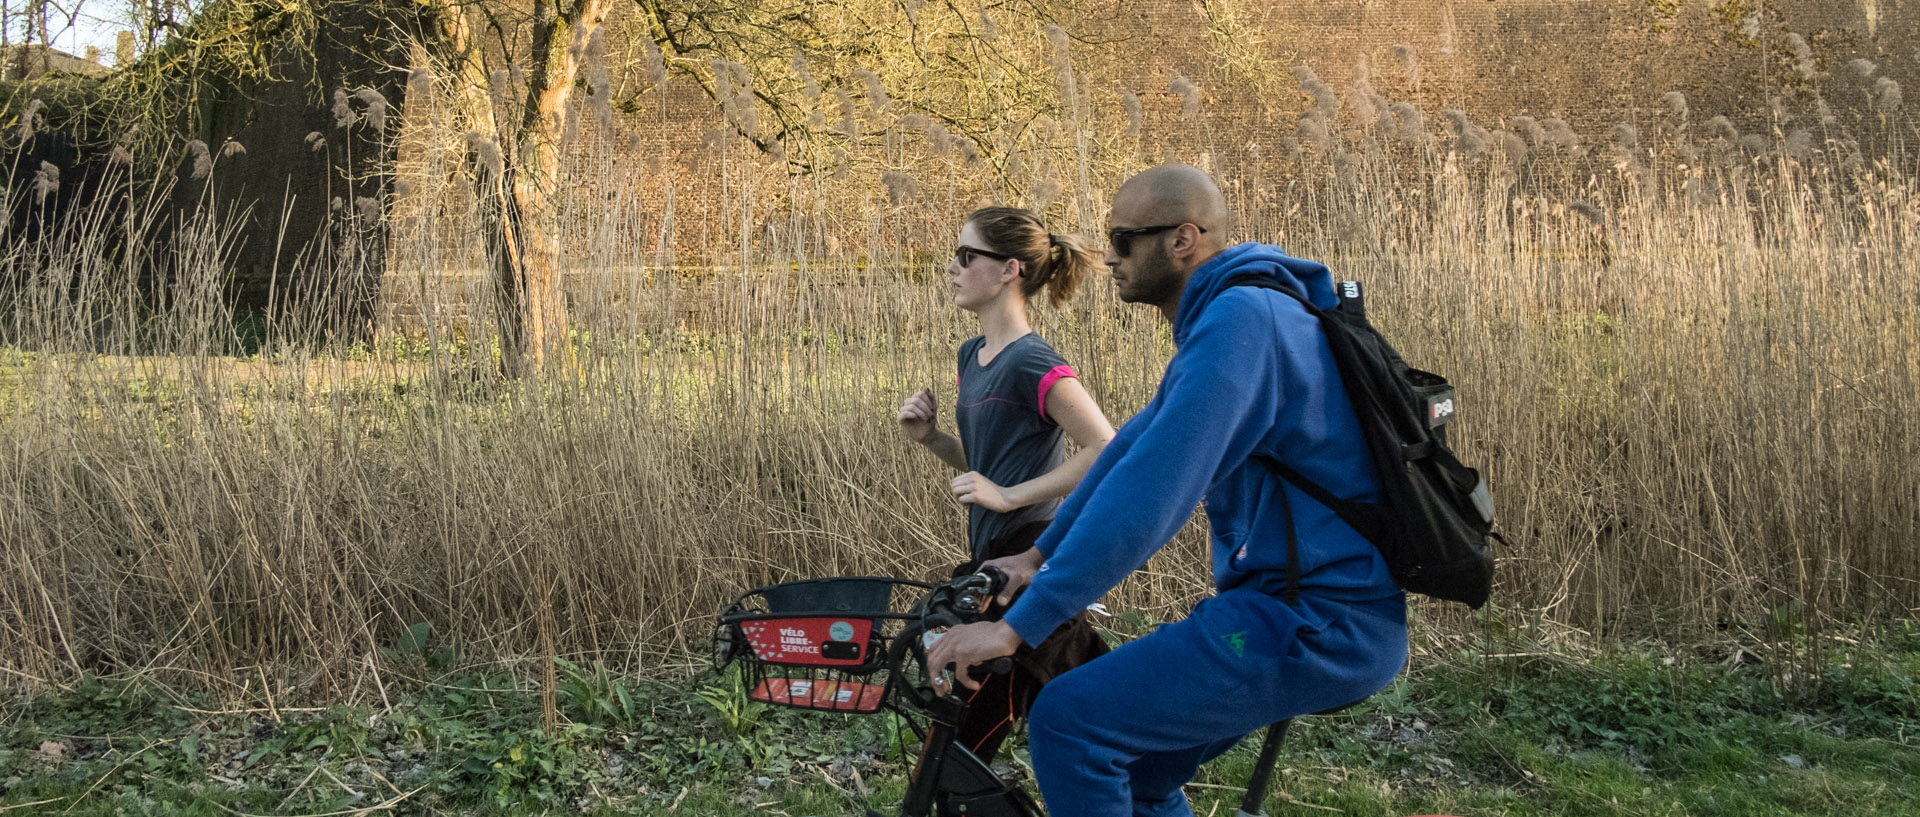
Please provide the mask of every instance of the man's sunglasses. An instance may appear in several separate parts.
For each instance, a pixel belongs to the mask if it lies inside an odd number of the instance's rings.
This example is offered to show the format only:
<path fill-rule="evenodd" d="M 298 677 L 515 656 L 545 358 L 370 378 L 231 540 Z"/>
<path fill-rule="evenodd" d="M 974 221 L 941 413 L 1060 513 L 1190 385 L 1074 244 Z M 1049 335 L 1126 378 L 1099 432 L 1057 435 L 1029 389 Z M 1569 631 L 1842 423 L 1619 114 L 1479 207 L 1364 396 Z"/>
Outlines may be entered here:
<path fill-rule="evenodd" d="M 1131 243 L 1134 238 L 1176 229 L 1185 223 L 1151 226 L 1110 229 L 1107 234 L 1110 246 L 1118 257 L 1126 257 L 1130 255 Z M 1195 225 L 1199 232 L 1204 234 L 1208 231 L 1203 227 Z"/>
<path fill-rule="evenodd" d="M 960 245 L 954 251 L 953 258 L 960 267 L 969 267 L 977 255 L 1000 261 L 1012 260 L 1014 256 L 972 247 L 965 245 Z"/>

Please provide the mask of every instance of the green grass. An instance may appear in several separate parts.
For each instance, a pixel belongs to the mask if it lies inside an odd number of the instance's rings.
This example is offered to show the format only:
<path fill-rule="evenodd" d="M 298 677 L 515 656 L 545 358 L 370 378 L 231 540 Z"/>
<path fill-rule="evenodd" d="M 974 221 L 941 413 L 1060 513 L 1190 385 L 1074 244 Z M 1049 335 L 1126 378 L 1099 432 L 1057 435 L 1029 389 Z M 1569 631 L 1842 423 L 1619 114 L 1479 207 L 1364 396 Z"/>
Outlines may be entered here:
<path fill-rule="evenodd" d="M 889 717 L 822 716 L 742 703 L 735 674 L 641 681 L 562 662 L 556 694 L 563 721 L 552 734 L 541 730 L 538 688 L 505 670 L 450 670 L 456 651 L 429 644 L 429 630 L 417 628 L 382 656 L 390 671 L 385 701 L 317 709 L 224 708 L 204 698 L 178 696 L 150 677 L 83 680 L 61 691 L 9 698 L 0 714 L 0 810 L 108 815 L 322 814 L 391 804 L 393 813 L 559 814 L 840 815 L 898 804 L 909 746 Z M 1920 688 L 1920 624 L 1909 622 L 1881 629 L 1819 659 L 1820 673 L 1782 683 L 1805 665 L 1750 660 L 1754 651 L 1676 650 L 1653 644 L 1616 645 L 1585 658 L 1536 652 L 1521 658 L 1461 657 L 1419 668 L 1359 708 L 1296 723 L 1281 759 L 1269 814 L 1734 815 L 1920 814 Z M 1253 765 L 1253 740 L 1201 771 L 1189 793 L 1197 814 L 1231 813 Z"/>

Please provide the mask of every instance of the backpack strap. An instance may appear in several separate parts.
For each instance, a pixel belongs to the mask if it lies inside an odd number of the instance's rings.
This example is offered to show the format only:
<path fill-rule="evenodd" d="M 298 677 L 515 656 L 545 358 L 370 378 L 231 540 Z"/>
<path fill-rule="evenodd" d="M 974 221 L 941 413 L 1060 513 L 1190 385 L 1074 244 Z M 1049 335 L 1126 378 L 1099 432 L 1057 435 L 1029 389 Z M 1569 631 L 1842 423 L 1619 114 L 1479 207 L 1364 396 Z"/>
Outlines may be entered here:
<path fill-rule="evenodd" d="M 1257 453 L 1249 457 L 1327 508 L 1369 542 L 1377 541 L 1372 537 L 1385 535 L 1384 531 L 1377 530 L 1378 520 L 1367 511 L 1378 506 L 1339 498 L 1325 488 L 1286 464 L 1271 456 Z M 1283 488 L 1280 494 L 1287 529 L 1286 534 L 1288 581 L 1287 587 L 1288 601 L 1291 605 L 1298 593 L 1297 581 L 1299 569 L 1297 549 L 1297 532 L 1290 502 Z"/>
<path fill-rule="evenodd" d="M 1347 505 L 1353 504 L 1334 495 L 1322 486 L 1306 477 L 1296 470 L 1275 458 L 1262 454 L 1257 454 L 1252 457 L 1273 472 L 1295 486 L 1321 504 L 1338 513 Z"/>
<path fill-rule="evenodd" d="M 1299 579 L 1300 569 L 1298 547 L 1298 537 L 1290 501 L 1283 488 L 1280 495 L 1282 512 L 1286 530 L 1286 550 L 1285 554 L 1287 575 L 1283 601 L 1291 607 L 1297 603 L 1300 590 Z M 1255 456 L 1264 459 L 1264 454 Z"/>
<path fill-rule="evenodd" d="M 1324 487 L 1288 465 L 1268 455 L 1256 454 L 1251 457 L 1317 502 L 1325 506 L 1350 527 L 1370 542 L 1375 542 L 1388 535 L 1374 511 L 1378 510 L 1378 504 L 1343 499 L 1333 494 Z"/>
<path fill-rule="evenodd" d="M 1283 293 L 1299 302 L 1312 314 L 1317 318 L 1321 316 L 1322 311 L 1307 298 L 1284 286 L 1274 275 L 1254 270 L 1249 270 L 1236 273 L 1228 277 L 1221 287 L 1222 291 L 1229 288 L 1245 286 L 1272 290 Z"/>
<path fill-rule="evenodd" d="M 1339 281 L 1336 285 L 1336 293 L 1340 300 L 1340 309 L 1359 318 L 1365 319 L 1365 302 L 1363 289 L 1358 281 Z"/>
<path fill-rule="evenodd" d="M 1327 490 L 1276 458 L 1256 452 L 1250 457 L 1332 510 L 1344 521 L 1354 526 L 1354 519 L 1362 518 L 1359 509 L 1348 509 L 1354 504 L 1340 499 Z M 1284 599 L 1290 605 L 1296 604 L 1299 593 L 1299 576 L 1298 533 L 1289 498 L 1284 489 L 1279 493 L 1285 523 L 1287 580 Z M 1283 286 L 1272 275 L 1248 271 L 1230 277 L 1223 288 L 1246 286 L 1278 291 L 1294 299 L 1318 320 L 1326 320 L 1321 310 L 1306 298 Z M 1344 282 L 1341 290 L 1342 308 L 1364 309 L 1358 282 Z"/>

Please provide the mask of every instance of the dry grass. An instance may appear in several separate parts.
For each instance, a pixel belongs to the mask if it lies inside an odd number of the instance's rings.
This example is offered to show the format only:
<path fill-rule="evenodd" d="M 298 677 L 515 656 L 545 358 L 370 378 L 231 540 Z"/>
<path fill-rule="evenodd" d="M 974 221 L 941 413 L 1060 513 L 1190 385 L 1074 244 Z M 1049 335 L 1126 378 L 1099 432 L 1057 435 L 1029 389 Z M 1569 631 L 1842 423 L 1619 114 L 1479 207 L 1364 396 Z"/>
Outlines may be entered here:
<path fill-rule="evenodd" d="M 581 178 L 619 178 L 566 200 L 574 353 L 540 379 L 498 381 L 475 224 L 434 151 L 409 152 L 412 185 L 394 204 L 381 343 L 328 343 L 326 293 L 296 292 L 291 316 L 258 333 L 218 303 L 219 219 L 170 259 L 116 256 L 108 223 L 152 217 L 127 203 L 67 218 L 66 236 L 10 237 L 0 260 L 0 333 L 0 665 L 12 676 L 58 681 L 86 670 L 146 669 L 192 684 L 268 677 L 312 694 L 354 694 L 397 631 L 425 619 L 481 662 L 556 650 L 643 672 L 681 663 L 700 650 L 711 615 L 734 594 L 767 581 L 846 573 L 931 577 L 959 557 L 964 521 L 937 463 L 892 430 L 892 409 L 909 389 L 950 384 L 953 348 L 972 328 L 947 302 L 939 271 L 959 218 L 975 197 L 1022 198 L 956 158 L 915 158 L 919 188 L 892 200 L 873 178 L 792 177 L 722 142 L 692 173 L 663 173 L 580 150 Z M 1838 134 L 1809 148 L 1650 128 L 1606 158 L 1534 141 L 1530 157 L 1478 147 L 1457 132 L 1421 140 L 1337 128 L 1328 146 L 1208 157 L 1243 215 L 1242 237 L 1271 240 L 1370 285 L 1374 315 L 1413 363 L 1451 375 L 1464 400 L 1455 440 L 1488 470 L 1513 548 L 1503 553 L 1498 609 L 1593 634 L 1745 627 L 1787 610 L 1809 623 L 1910 612 L 1920 601 L 1920 432 L 1908 405 L 1920 391 L 1920 179 L 1900 152 L 1875 161 Z M 1092 292 L 1041 322 L 1116 421 L 1148 400 L 1171 348 L 1163 325 L 1095 281 Z M 1171 617 L 1208 589 L 1199 523 L 1109 601 Z M 1057 134 L 1056 155 L 1085 169 L 1076 195 L 1097 203 L 1140 159 L 1076 146 Z M 697 231 L 717 270 L 658 268 L 665 220 L 653 191 L 677 190 L 676 231 Z M 158 265 L 165 298 L 144 299 L 126 271 Z M 1466 616 L 1432 607 L 1426 621 L 1456 634 L 1472 627 Z M 312 265 L 286 271 L 287 280 L 325 280 Z M 233 355 L 257 333 L 257 355 Z"/>

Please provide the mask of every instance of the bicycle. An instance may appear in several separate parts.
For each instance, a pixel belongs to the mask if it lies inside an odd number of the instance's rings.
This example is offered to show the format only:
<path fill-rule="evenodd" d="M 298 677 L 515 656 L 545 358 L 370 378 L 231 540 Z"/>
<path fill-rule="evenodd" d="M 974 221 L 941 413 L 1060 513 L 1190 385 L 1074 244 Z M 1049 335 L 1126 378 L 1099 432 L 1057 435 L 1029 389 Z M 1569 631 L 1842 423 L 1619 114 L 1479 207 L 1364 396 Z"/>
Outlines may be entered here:
<path fill-rule="evenodd" d="M 769 704 L 815 711 L 867 714 L 891 711 L 899 715 L 922 743 L 900 811 L 902 817 L 1045 817 L 1045 812 L 1024 787 L 995 773 L 989 764 L 955 739 L 955 725 L 968 704 L 954 693 L 936 694 L 925 660 L 930 636 L 953 626 L 988 619 L 1007 576 L 990 567 L 940 584 L 875 577 L 826 578 L 775 584 L 744 593 L 720 614 L 717 626 L 715 664 L 720 670 L 739 660 L 747 698 Z M 1266 817 L 1261 809 L 1290 719 L 1270 725 L 1236 817 Z M 985 671 L 1007 672 L 1010 659 L 1001 658 Z M 909 590 L 925 593 L 909 607 L 901 596 Z M 1356 701 L 1314 714 L 1331 714 L 1361 703 Z M 870 810 L 867 817 L 888 817 Z"/>

